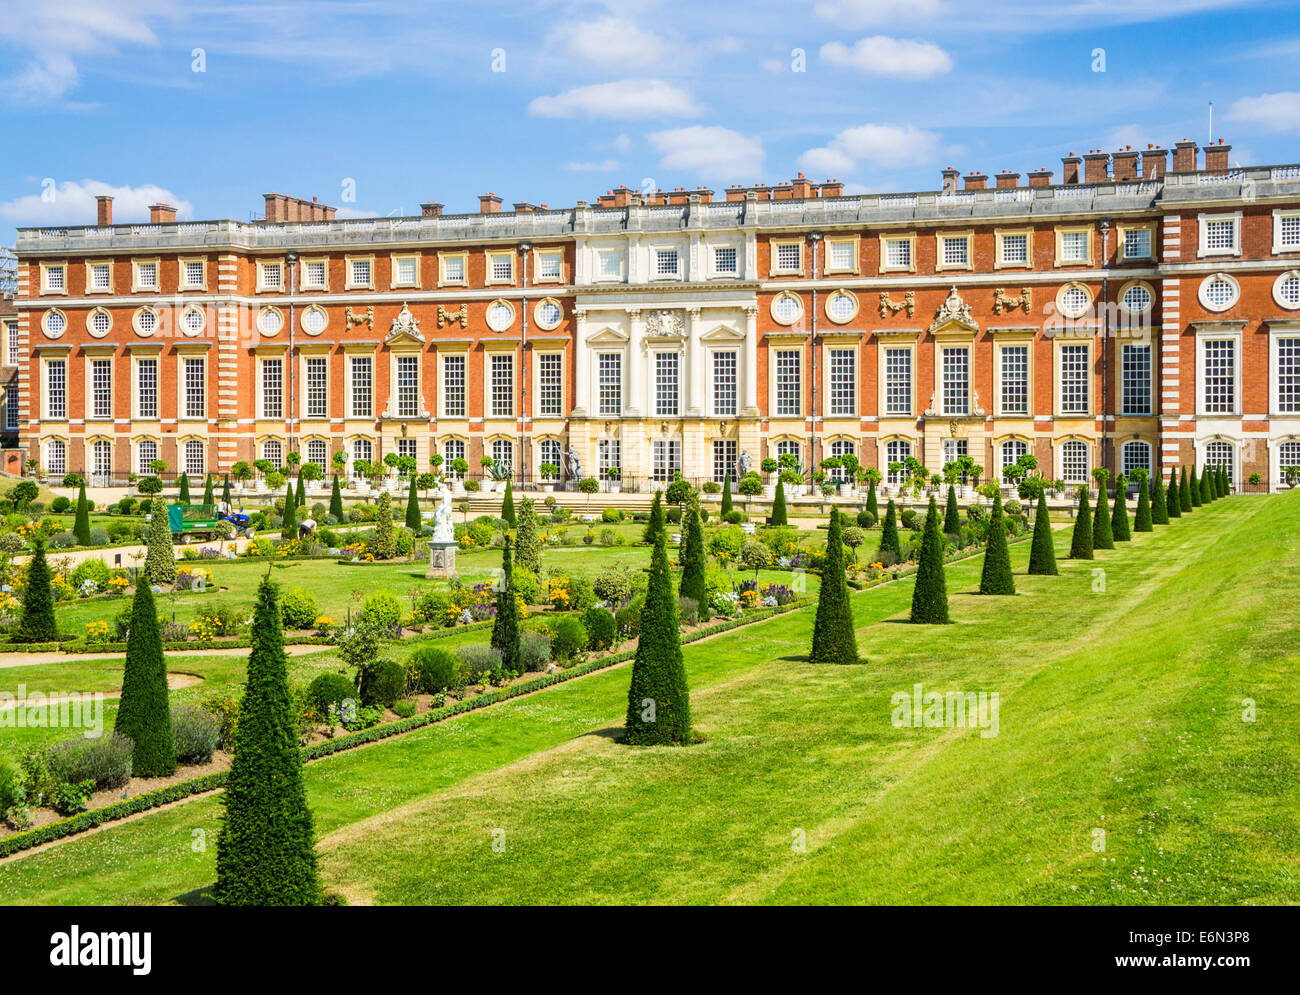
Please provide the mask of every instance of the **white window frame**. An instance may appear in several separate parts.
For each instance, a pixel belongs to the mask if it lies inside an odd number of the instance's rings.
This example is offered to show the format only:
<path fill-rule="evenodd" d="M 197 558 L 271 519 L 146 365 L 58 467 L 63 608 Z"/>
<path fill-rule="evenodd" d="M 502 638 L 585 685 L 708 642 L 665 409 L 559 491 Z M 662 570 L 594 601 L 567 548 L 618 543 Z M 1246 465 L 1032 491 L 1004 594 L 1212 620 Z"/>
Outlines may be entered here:
<path fill-rule="evenodd" d="M 769 276 L 791 275 L 804 275 L 805 242 L 804 238 L 781 238 L 771 240 L 769 244 L 770 257 Z M 797 257 L 794 265 L 784 264 L 780 261 L 781 249 L 795 249 Z"/>
<path fill-rule="evenodd" d="M 114 283 L 113 275 L 114 269 L 113 260 L 97 259 L 86 260 L 85 291 L 86 295 L 103 294 L 112 294 Z M 107 271 L 107 285 L 103 287 L 95 287 L 95 270 L 102 268 Z"/>
<path fill-rule="evenodd" d="M 714 278 L 740 278 L 743 247 L 733 243 L 725 243 L 723 244 L 714 244 L 709 247 L 710 275 Z M 734 267 L 730 269 L 721 269 L 718 264 L 718 256 L 720 252 L 732 252 L 735 262 Z"/>
<path fill-rule="evenodd" d="M 803 357 L 803 348 L 797 346 L 788 348 L 780 347 L 771 349 L 770 365 L 772 380 L 772 417 L 803 417 L 803 386 L 804 380 Z M 792 356 L 795 368 L 793 380 L 789 378 L 788 370 L 783 370 L 791 361 Z"/>
<path fill-rule="evenodd" d="M 485 388 L 487 392 L 487 418 L 515 418 L 516 394 L 516 365 L 513 351 L 494 352 L 486 353 L 487 367 L 487 375 L 485 379 Z M 498 401 L 498 387 L 507 385 L 497 385 L 498 362 L 502 359 L 507 360 L 509 375 L 509 395 L 508 410 L 501 410 Z"/>
<path fill-rule="evenodd" d="M 1213 418 L 1231 418 L 1240 417 L 1242 410 L 1242 368 L 1243 336 L 1240 328 L 1219 328 L 1211 327 L 1196 329 L 1196 412 L 1198 417 Z M 1231 410 L 1211 412 L 1207 410 L 1206 385 L 1206 358 L 1207 344 L 1213 341 L 1231 341 L 1233 345 L 1233 394 Z"/>
<path fill-rule="evenodd" d="M 1242 212 L 1237 212 L 1211 214 L 1203 213 L 1198 215 L 1198 258 L 1215 257 L 1235 257 L 1241 255 L 1242 229 Z M 1209 247 L 1209 225 L 1217 222 L 1232 222 L 1232 244 L 1227 247 Z"/>
<path fill-rule="evenodd" d="M 329 261 L 327 257 L 300 258 L 300 279 L 298 283 L 298 289 L 302 291 L 329 291 Z M 310 268 L 315 265 L 319 265 L 322 269 L 322 279 L 318 282 L 312 282 L 307 279 Z"/>
<path fill-rule="evenodd" d="M 456 252 L 438 252 L 438 286 L 468 286 L 468 251 L 460 251 Z M 453 260 L 459 261 L 461 273 L 460 277 L 453 277 L 448 275 L 447 263 Z"/>
<path fill-rule="evenodd" d="M 970 270 L 974 268 L 973 255 L 973 232 L 944 232 L 936 233 L 936 271 Z M 964 242 L 964 260 L 956 262 L 950 262 L 946 261 L 948 242 Z"/>
<path fill-rule="evenodd" d="M 1199 283 L 1197 293 L 1199 302 L 1206 310 L 1217 313 L 1227 312 L 1239 304 L 1241 300 L 1241 288 L 1237 280 L 1229 274 L 1222 272 L 1216 272 L 1208 275 Z M 1210 300 L 1207 295 L 1208 289 L 1212 283 L 1219 280 L 1224 281 L 1233 288 L 1234 293 L 1232 299 L 1225 304 L 1221 305 Z"/>
<path fill-rule="evenodd" d="M 69 387 L 69 358 L 65 355 L 60 356 L 42 357 L 42 397 L 43 419 L 53 421 L 68 421 Z M 57 368 L 60 372 L 62 382 L 57 389 L 51 384 L 51 374 Z M 52 403 L 57 395 L 58 406 Z"/>
<path fill-rule="evenodd" d="M 1003 343 L 997 350 L 997 372 L 998 378 L 997 401 L 998 415 L 1006 417 L 1032 417 L 1032 343 L 1027 341 Z M 1009 380 L 1007 376 L 1007 358 L 1009 350 L 1016 350 L 1024 353 L 1023 380 Z M 1021 408 L 1010 407 L 1006 404 L 1008 383 L 1018 383 L 1022 385 L 1024 402 Z"/>
<path fill-rule="evenodd" d="M 416 252 L 391 253 L 390 260 L 390 289 L 421 289 L 421 254 Z M 414 273 L 412 278 L 408 280 L 399 279 L 399 271 L 402 263 L 414 263 Z"/>
<path fill-rule="evenodd" d="M 160 419 L 160 393 L 161 359 L 160 355 L 133 356 L 132 383 L 132 401 L 133 415 L 135 419 L 152 421 Z M 143 404 L 142 371 L 143 364 L 149 364 L 152 369 L 152 411 L 148 414 Z"/>
<path fill-rule="evenodd" d="M 1119 378 L 1119 413 L 1121 417 L 1151 417 L 1155 411 L 1154 389 L 1155 385 L 1154 368 L 1155 351 L 1151 342 L 1118 342 L 1119 354 L 1118 370 Z M 1145 349 L 1147 356 L 1145 381 L 1146 385 L 1144 403 L 1137 408 L 1129 407 L 1129 386 L 1128 368 L 1126 355 L 1129 350 Z"/>
<path fill-rule="evenodd" d="M 880 235 L 880 253 L 879 268 L 881 272 L 916 272 L 916 237 L 913 233 L 904 235 Z M 905 243 L 907 247 L 908 262 L 904 264 L 893 263 L 889 262 L 889 248 L 891 243 Z"/>
<path fill-rule="evenodd" d="M 1283 254 L 1300 253 L 1300 209 L 1292 208 L 1280 209 L 1273 210 L 1273 237 L 1272 254 Z M 1297 226 L 1297 241 L 1293 243 L 1284 243 L 1282 239 L 1283 233 L 1283 223 L 1285 219 L 1294 219 Z"/>
<path fill-rule="evenodd" d="M 439 370 L 438 389 L 440 417 L 454 419 L 463 419 L 468 417 L 468 374 L 469 358 L 467 352 L 449 352 L 439 354 Z M 458 395 L 459 403 L 454 406 L 448 402 Z M 459 383 L 452 383 L 450 379 L 454 375 L 459 377 Z"/>
<path fill-rule="evenodd" d="M 564 353 L 559 351 L 535 352 L 537 418 L 559 418 L 565 415 L 565 372 Z M 549 404 L 554 399 L 554 405 Z"/>
<path fill-rule="evenodd" d="M 709 401 L 709 409 L 713 416 L 727 418 L 736 417 L 740 409 L 741 368 L 742 356 L 739 348 L 720 348 L 707 351 L 707 366 Z M 727 356 L 731 357 L 731 378 L 729 390 L 730 403 L 725 411 L 720 402 L 721 398 L 719 374 L 719 361 Z"/>
<path fill-rule="evenodd" d="M 859 240 L 857 236 L 829 237 L 824 238 L 825 254 L 825 262 L 822 275 L 843 274 L 856 275 L 859 271 Z M 847 265 L 837 265 L 833 261 L 835 247 L 847 246 L 849 253 L 849 261 Z"/>
<path fill-rule="evenodd" d="M 258 357 L 257 366 L 257 382 L 258 418 L 282 421 L 285 417 L 287 389 L 285 361 L 282 355 Z M 267 364 L 277 364 L 276 405 L 268 404 L 268 393 L 271 388 L 271 380 L 268 376 Z"/>
<path fill-rule="evenodd" d="M 132 292 L 143 292 L 156 293 L 161 291 L 161 266 L 159 257 L 149 258 L 132 258 Z M 149 285 L 141 281 L 141 274 L 145 266 L 152 266 L 154 280 Z"/>
<path fill-rule="evenodd" d="M 40 273 L 40 292 L 42 296 L 67 296 L 69 292 L 68 286 L 69 266 L 65 260 L 56 261 L 41 261 L 39 265 Z M 59 286 L 53 286 L 51 280 L 54 274 L 58 274 L 59 280 Z"/>
<path fill-rule="evenodd" d="M 515 285 L 516 265 L 516 255 L 514 249 L 508 250 L 489 250 L 485 252 L 485 285 L 511 286 Z M 509 274 L 503 277 L 495 275 L 494 271 L 498 262 L 503 262 L 509 265 Z"/>
<path fill-rule="evenodd" d="M 178 258 L 178 285 L 181 290 L 205 291 L 207 287 L 207 278 L 208 266 L 206 257 L 187 257 L 183 256 Z M 200 278 L 197 282 L 189 280 L 189 267 L 195 265 L 200 266 Z"/>
<path fill-rule="evenodd" d="M 303 411 L 302 418 L 306 420 L 328 420 L 330 416 L 330 357 L 325 354 L 308 354 L 302 356 Z M 313 398 L 313 368 L 319 370 L 323 368 L 324 375 L 317 398 Z M 312 400 L 319 400 L 320 406 L 314 410 Z"/>
<path fill-rule="evenodd" d="M 1033 231 L 1030 227 L 1022 229 L 1000 229 L 995 231 L 996 254 L 995 269 L 1032 269 L 1033 253 Z M 1024 259 L 1008 259 L 1006 253 L 1006 246 L 1007 240 L 1012 238 L 1023 239 L 1025 244 Z"/>
<path fill-rule="evenodd" d="M 1300 321 L 1295 324 L 1270 327 L 1269 334 L 1269 409 L 1271 417 L 1282 418 L 1300 418 Z M 1281 343 L 1285 341 L 1297 341 L 1295 362 L 1296 366 L 1294 396 L 1294 407 L 1283 410 L 1281 394 Z"/>
<path fill-rule="evenodd" d="M 651 268 L 650 277 L 651 282 L 664 282 L 679 281 L 683 279 L 683 260 L 684 254 L 680 246 L 672 245 L 657 245 L 650 247 Z M 661 271 L 661 263 L 667 253 L 672 253 L 675 260 L 674 269 L 670 272 Z"/>
<path fill-rule="evenodd" d="M 374 417 L 375 405 L 375 358 L 371 355 L 354 355 L 348 357 L 348 417 L 370 419 Z M 368 364 L 368 388 L 363 395 L 357 391 L 356 375 L 358 364 Z M 358 411 L 358 398 L 364 396 L 364 411 Z"/>
<path fill-rule="evenodd" d="M 1064 439 L 1057 445 L 1057 476 L 1070 485 L 1085 485 L 1089 483 L 1093 463 L 1091 447 L 1086 441 L 1079 439 Z M 1077 476 L 1067 475 L 1066 452 L 1067 447 L 1078 447 L 1082 449 L 1083 457 L 1083 469 L 1081 474 Z"/>
<path fill-rule="evenodd" d="M 1092 404 L 1094 391 L 1093 376 L 1093 350 L 1090 342 L 1061 342 L 1056 349 L 1055 362 L 1056 369 L 1055 382 L 1056 408 L 1058 418 L 1083 418 L 1090 417 L 1093 411 Z M 1064 379 L 1065 357 L 1068 349 L 1072 356 L 1075 349 L 1083 349 L 1086 357 L 1084 370 L 1083 387 L 1085 394 L 1085 403 L 1082 410 L 1066 409 L 1066 384 Z"/>
<path fill-rule="evenodd" d="M 345 260 L 345 290 L 373 290 L 375 286 L 375 257 L 371 255 L 346 255 Z M 357 263 L 368 263 L 368 279 L 364 282 L 356 280 L 354 270 Z"/>
<path fill-rule="evenodd" d="M 556 248 L 534 249 L 534 267 L 533 282 L 539 284 L 559 284 L 563 282 L 563 273 L 564 253 L 562 249 Z M 543 263 L 548 260 L 554 260 L 556 264 L 556 271 L 554 275 L 544 275 Z"/>

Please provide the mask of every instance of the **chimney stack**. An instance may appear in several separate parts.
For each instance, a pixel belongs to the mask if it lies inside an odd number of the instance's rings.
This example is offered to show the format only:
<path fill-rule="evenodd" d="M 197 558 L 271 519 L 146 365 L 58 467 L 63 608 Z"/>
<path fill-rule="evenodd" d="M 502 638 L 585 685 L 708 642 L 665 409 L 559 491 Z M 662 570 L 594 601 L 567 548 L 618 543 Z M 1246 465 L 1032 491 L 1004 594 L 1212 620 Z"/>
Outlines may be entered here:
<path fill-rule="evenodd" d="M 956 192 L 958 188 L 958 183 L 959 171 L 952 167 L 948 167 L 942 171 L 942 183 L 941 192 L 946 193 Z"/>
<path fill-rule="evenodd" d="M 1168 152 L 1161 147 L 1150 143 L 1147 150 L 1142 153 L 1143 179 L 1159 179 L 1163 177 L 1167 169 L 1168 159 Z"/>
<path fill-rule="evenodd" d="M 112 209 L 113 197 L 108 195 L 100 195 L 96 197 L 97 207 L 97 226 L 108 226 L 112 225 Z"/>
<path fill-rule="evenodd" d="M 1224 144 L 1221 137 L 1216 144 L 1206 147 L 1205 152 L 1205 169 L 1219 171 L 1229 169 L 1229 153 L 1232 146 Z"/>
<path fill-rule="evenodd" d="M 975 190 L 986 189 L 988 175 L 977 172 L 973 172 L 964 176 L 964 189 L 969 190 Z"/>
<path fill-rule="evenodd" d="M 490 192 L 479 197 L 480 207 L 479 213 L 484 214 L 499 213 L 501 209 L 501 198 Z"/>
<path fill-rule="evenodd" d="M 791 184 L 794 199 L 807 199 L 813 196 L 812 185 L 810 181 L 806 179 L 803 173 L 799 172 Z"/>
<path fill-rule="evenodd" d="M 1029 187 L 1045 187 L 1051 185 L 1052 172 L 1040 167 L 1039 169 L 1029 172 L 1028 177 Z"/>
<path fill-rule="evenodd" d="M 1062 184 L 1067 185 L 1079 184 L 1080 180 L 1080 165 L 1083 160 L 1072 152 L 1068 156 L 1062 157 L 1063 173 Z"/>
<path fill-rule="evenodd" d="M 1173 164 L 1172 171 L 1176 173 L 1193 172 L 1197 169 L 1198 148 L 1195 142 L 1189 139 L 1184 139 L 1176 143 L 1173 156 Z"/>
<path fill-rule="evenodd" d="M 421 216 L 426 218 L 441 216 L 444 205 L 438 202 L 425 202 L 420 205 L 421 209 Z"/>
<path fill-rule="evenodd" d="M 1109 155 L 1099 150 L 1093 150 L 1084 156 L 1084 168 L 1085 182 L 1091 184 L 1108 182 L 1108 168 Z"/>
<path fill-rule="evenodd" d="M 1002 170 L 995 178 L 997 188 L 1001 189 L 1018 187 L 1020 174 Z"/>
<path fill-rule="evenodd" d="M 1137 161 L 1139 153 L 1132 150 L 1131 146 L 1127 146 L 1113 154 L 1112 163 L 1113 178 L 1115 182 L 1132 182 L 1137 180 Z"/>
<path fill-rule="evenodd" d="M 843 183 L 835 179 L 824 182 L 821 186 L 819 194 L 821 198 L 834 197 L 839 197 L 843 195 Z"/>
<path fill-rule="evenodd" d="M 162 204 L 150 205 L 150 223 L 154 224 L 171 223 L 176 220 L 176 209 L 170 205 Z"/>

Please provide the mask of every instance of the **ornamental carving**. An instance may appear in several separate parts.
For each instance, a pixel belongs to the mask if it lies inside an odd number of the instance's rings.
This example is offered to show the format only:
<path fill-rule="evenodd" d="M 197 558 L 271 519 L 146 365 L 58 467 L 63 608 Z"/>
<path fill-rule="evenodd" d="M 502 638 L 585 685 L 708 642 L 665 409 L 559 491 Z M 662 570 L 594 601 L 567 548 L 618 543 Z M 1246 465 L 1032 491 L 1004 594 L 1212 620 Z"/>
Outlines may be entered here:
<path fill-rule="evenodd" d="M 467 328 L 468 316 L 467 304 L 463 303 L 458 310 L 449 312 L 443 305 L 439 305 L 437 311 L 437 327 L 441 328 L 459 323 L 463 328 Z"/>
<path fill-rule="evenodd" d="M 879 312 L 881 317 L 885 318 L 900 311 L 905 309 L 909 318 L 914 316 L 915 308 L 915 292 L 910 290 L 905 293 L 904 300 L 897 302 L 892 302 L 888 292 L 880 292 L 879 297 Z"/>
<path fill-rule="evenodd" d="M 364 312 L 355 314 L 352 307 L 348 306 L 345 310 L 345 330 L 355 325 L 365 324 L 369 330 L 373 330 L 374 324 L 374 306 L 368 306 Z"/>
<path fill-rule="evenodd" d="M 404 302 L 402 308 L 391 324 L 387 337 L 389 341 L 395 338 L 405 336 L 423 342 L 424 338 L 420 330 L 418 321 L 410 311 L 408 305 Z"/>
<path fill-rule="evenodd" d="M 976 331 L 979 327 L 971 315 L 970 305 L 964 302 L 954 285 L 950 290 L 949 294 L 942 306 L 938 310 L 936 316 L 930 327 L 930 331 L 933 332 L 945 326 L 955 324 L 969 331 Z"/>
<path fill-rule="evenodd" d="M 647 333 L 653 336 L 672 337 L 683 337 L 686 333 L 686 324 L 684 316 L 680 311 L 668 310 L 657 310 L 651 312 L 646 323 Z"/>
<path fill-rule="evenodd" d="M 1022 288 L 1019 297 L 1008 297 L 1002 288 L 996 288 L 994 292 L 994 301 L 993 310 L 995 315 L 1001 315 L 1004 310 L 1013 311 L 1020 307 L 1025 314 L 1029 314 L 1031 309 L 1031 292 L 1029 288 Z"/>

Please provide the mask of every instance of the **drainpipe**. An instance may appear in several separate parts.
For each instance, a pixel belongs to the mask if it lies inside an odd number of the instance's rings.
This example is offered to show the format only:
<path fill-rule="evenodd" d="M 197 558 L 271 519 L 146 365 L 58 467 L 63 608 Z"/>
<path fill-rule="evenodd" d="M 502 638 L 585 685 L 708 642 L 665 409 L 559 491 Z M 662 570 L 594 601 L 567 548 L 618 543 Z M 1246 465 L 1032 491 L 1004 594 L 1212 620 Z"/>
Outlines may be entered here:
<path fill-rule="evenodd" d="M 1110 413 L 1109 368 L 1109 326 L 1108 315 L 1110 306 L 1108 288 L 1108 238 L 1111 225 L 1110 219 L 1105 218 L 1100 221 L 1100 231 L 1102 239 L 1102 267 L 1103 273 L 1101 295 L 1101 359 L 1102 381 L 1101 416 L 1102 414 L 1101 447 L 1103 465 L 1114 474 L 1116 469 L 1107 451 L 1108 419 Z"/>
<path fill-rule="evenodd" d="M 522 259 L 522 284 L 524 295 L 521 301 L 520 391 L 519 455 L 519 483 L 524 486 L 527 476 L 528 446 L 528 436 L 527 427 L 529 414 L 527 385 L 528 381 L 527 343 L 528 321 L 528 260 L 532 245 L 525 241 L 519 247 Z"/>
<path fill-rule="evenodd" d="M 812 423 L 812 432 L 810 438 L 810 482 L 818 462 L 817 455 L 819 415 L 819 356 L 817 336 L 817 305 L 818 295 L 815 282 L 818 278 L 819 248 L 823 233 L 815 230 L 808 235 L 812 245 L 811 265 L 810 272 L 814 284 L 811 294 L 810 336 L 811 350 L 810 375 L 811 373 L 810 396 Z"/>
<path fill-rule="evenodd" d="M 298 252 L 292 250 L 286 253 L 286 261 L 289 268 L 289 292 L 290 296 L 288 373 L 289 373 L 289 427 L 288 452 L 296 451 L 295 441 L 297 424 L 296 385 L 295 322 L 296 266 L 299 256 Z"/>

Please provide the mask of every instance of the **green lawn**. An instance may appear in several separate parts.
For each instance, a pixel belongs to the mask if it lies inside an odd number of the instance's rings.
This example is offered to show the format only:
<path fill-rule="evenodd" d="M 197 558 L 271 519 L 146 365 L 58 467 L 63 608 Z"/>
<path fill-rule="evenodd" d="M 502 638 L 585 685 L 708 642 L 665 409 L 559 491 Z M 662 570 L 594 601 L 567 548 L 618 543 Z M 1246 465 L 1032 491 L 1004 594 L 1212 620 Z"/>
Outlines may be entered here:
<path fill-rule="evenodd" d="M 308 767 L 325 884 L 357 903 L 638 902 L 1274 903 L 1300 901 L 1300 801 L 1294 692 L 1298 668 L 1300 496 L 1228 498 L 1088 563 L 1063 563 L 1060 578 L 1018 578 L 1015 599 L 976 596 L 978 558 L 948 567 L 954 626 L 921 629 L 900 624 L 911 595 L 907 580 L 853 596 L 863 666 L 814 668 L 805 662 L 812 612 L 795 613 L 684 648 L 696 722 L 707 741 L 690 748 L 630 749 L 613 741 L 626 706 L 626 665 Z M 219 802 L 206 797 L 0 865 L 0 902 L 104 903 L 192 900 L 211 882 Z M 973 729 L 895 728 L 890 697 L 919 683 L 935 691 L 998 692 L 999 735 L 986 739 Z M 1023 572 L 1029 544 L 1016 544 L 1012 564 Z M 1255 722 L 1242 721 L 1243 698 L 1254 701 Z M 196 851 L 194 830 L 206 831 L 207 849 Z M 1069 546 L 1066 530 L 1057 533 L 1058 556 Z"/>

